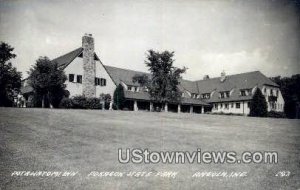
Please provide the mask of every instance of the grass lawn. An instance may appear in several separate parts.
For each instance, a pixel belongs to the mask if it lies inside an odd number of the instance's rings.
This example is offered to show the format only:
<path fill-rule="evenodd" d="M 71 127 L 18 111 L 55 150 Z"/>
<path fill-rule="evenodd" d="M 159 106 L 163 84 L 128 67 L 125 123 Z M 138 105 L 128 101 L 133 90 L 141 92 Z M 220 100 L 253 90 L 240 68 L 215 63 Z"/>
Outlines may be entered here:
<path fill-rule="evenodd" d="M 153 189 L 300 189 L 300 120 L 260 118 L 253 118 L 238 116 L 227 116 L 192 114 L 158 113 L 86 110 L 29 109 L 0 108 L 0 189 Z M 279 156 L 279 164 L 171 164 L 122 164 L 118 162 L 117 148 L 140 148 L 154 151 L 169 150 L 195 151 L 199 148 L 204 151 L 235 151 L 239 153 L 246 151 L 277 151 Z M 175 178 L 163 178 L 154 176 L 137 178 L 133 177 L 86 177 L 92 171 L 115 171 L 119 172 L 142 171 L 150 172 L 169 171 L 179 172 Z M 22 177 L 10 176 L 13 171 L 80 171 L 75 177 Z M 210 177 L 192 178 L 192 174 L 199 171 L 207 171 L 248 172 L 247 177 L 235 178 Z M 278 177 L 274 175 L 280 171 L 291 171 L 290 177 Z"/>

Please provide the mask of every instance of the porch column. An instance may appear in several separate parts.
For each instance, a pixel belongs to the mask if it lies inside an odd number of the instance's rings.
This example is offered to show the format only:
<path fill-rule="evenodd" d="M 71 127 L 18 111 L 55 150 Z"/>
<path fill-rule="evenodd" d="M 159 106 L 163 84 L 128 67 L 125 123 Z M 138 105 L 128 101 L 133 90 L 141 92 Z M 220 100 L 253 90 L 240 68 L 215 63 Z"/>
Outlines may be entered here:
<path fill-rule="evenodd" d="M 178 104 L 178 113 L 182 112 L 181 111 L 181 106 L 182 105 Z"/>
<path fill-rule="evenodd" d="M 153 110 L 153 102 L 150 102 L 150 112 L 154 111 Z"/>
<path fill-rule="evenodd" d="M 134 111 L 138 111 L 137 101 L 135 99 L 134 104 Z"/>
<path fill-rule="evenodd" d="M 112 109 L 113 101 L 110 101 L 109 110 L 112 110 L 113 108 Z"/>
<path fill-rule="evenodd" d="M 190 105 L 190 113 L 193 113 L 193 105 Z"/>
<path fill-rule="evenodd" d="M 168 112 L 168 103 L 165 103 L 165 109 L 164 107 L 165 112 Z"/>
<path fill-rule="evenodd" d="M 204 114 L 204 106 L 201 106 L 201 113 Z"/>

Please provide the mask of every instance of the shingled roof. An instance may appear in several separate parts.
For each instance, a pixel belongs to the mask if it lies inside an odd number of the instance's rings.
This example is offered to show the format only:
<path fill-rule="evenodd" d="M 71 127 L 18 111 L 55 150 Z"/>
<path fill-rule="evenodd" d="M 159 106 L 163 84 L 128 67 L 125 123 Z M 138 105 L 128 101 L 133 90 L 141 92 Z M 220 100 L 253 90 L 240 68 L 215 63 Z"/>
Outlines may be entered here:
<path fill-rule="evenodd" d="M 152 77 L 151 76 L 149 73 L 137 71 L 126 69 L 119 68 L 106 65 L 104 65 L 104 66 L 109 73 L 116 85 L 120 84 L 122 82 L 126 84 L 127 85 L 139 86 L 140 85 L 136 82 L 132 82 L 132 78 L 136 75 L 147 75 L 148 77 Z"/>
<path fill-rule="evenodd" d="M 200 101 L 199 99 L 185 98 L 183 102 L 190 104 L 201 104 L 205 102 L 224 102 L 249 100 L 252 99 L 252 95 L 246 96 L 240 96 L 240 90 L 245 89 L 253 89 L 255 86 L 260 88 L 264 85 L 268 85 L 271 86 L 278 87 L 278 85 L 264 75 L 258 71 L 253 71 L 255 72 L 250 72 L 226 76 L 226 79 L 222 82 L 219 77 L 204 80 L 192 81 L 180 79 L 180 83 L 178 86 L 179 90 L 183 91 L 186 90 L 192 93 L 200 94 L 207 93 L 212 93 L 211 98 Z M 114 67 L 105 65 L 106 68 L 112 78 L 117 85 L 122 82 L 128 85 L 139 86 L 139 83 L 132 83 L 132 77 L 136 75 L 140 75 L 144 74 L 150 77 L 152 76 L 149 73 Z M 126 92 L 124 97 L 131 99 L 150 100 L 149 94 L 145 92 Z M 223 91 L 231 91 L 231 94 L 229 98 L 219 98 L 219 92 Z"/>
<path fill-rule="evenodd" d="M 82 53 L 83 49 L 81 46 L 80 48 L 78 48 L 68 53 L 56 58 L 52 60 L 53 63 L 57 63 L 58 65 L 58 67 L 63 68 L 67 67 L 72 61 Z"/>
<path fill-rule="evenodd" d="M 277 87 L 279 86 L 260 72 L 258 71 L 253 71 L 255 72 L 250 72 L 226 76 L 226 77 L 225 81 L 221 82 L 220 77 L 196 81 L 200 93 L 209 93 L 213 91 L 213 90 L 222 91 L 229 91 L 234 88 L 243 89 L 252 88 L 256 86 L 268 85 Z"/>
<path fill-rule="evenodd" d="M 128 91 L 124 91 L 124 95 L 126 99 L 139 100 L 150 101 L 151 99 L 151 98 L 148 92 L 143 91 L 137 92 Z M 202 105 L 209 106 L 209 104 L 199 99 L 186 98 L 182 98 L 181 100 L 181 104 L 186 105 L 184 104 L 191 105 Z"/>
<path fill-rule="evenodd" d="M 205 93 L 210 93 L 214 91 L 218 92 L 213 94 L 213 96 L 208 100 L 206 101 L 211 102 L 219 102 L 230 101 L 247 100 L 252 99 L 252 96 L 240 96 L 240 90 L 245 89 L 251 89 L 255 87 L 262 88 L 263 85 L 267 85 L 277 87 L 279 86 L 260 72 L 258 71 L 253 71 L 255 72 L 250 72 L 226 76 L 225 81 L 222 82 L 220 77 L 203 80 L 196 81 L 199 91 L 200 94 Z M 229 91 L 233 90 L 230 96 L 230 98 L 222 99 L 219 98 L 219 92 L 225 91 Z"/>
<path fill-rule="evenodd" d="M 204 102 L 218 102 L 246 100 L 252 99 L 252 96 L 240 96 L 240 89 L 251 89 L 255 87 L 261 88 L 263 85 L 267 85 L 277 87 L 279 86 L 264 75 L 258 71 L 253 71 L 255 72 L 250 72 L 226 76 L 226 80 L 222 82 L 219 77 L 209 79 L 193 81 L 185 80 L 180 78 L 180 83 L 178 86 L 179 90 L 183 91 L 185 90 L 191 93 L 201 94 L 206 93 L 212 93 L 212 97 L 210 99 L 204 100 L 188 98 L 183 98 L 182 102 L 183 104 L 208 105 Z M 125 69 L 104 65 L 105 68 L 112 79 L 116 85 L 120 84 L 122 82 L 128 85 L 139 86 L 137 82 L 133 83 L 132 78 L 136 75 L 147 75 L 150 79 L 151 74 L 144 72 Z M 76 57 L 81 56 L 83 50 L 82 46 L 68 53 L 54 59 L 51 61 L 57 63 L 60 68 L 66 68 Z M 137 92 L 125 91 L 125 97 L 129 99 L 150 100 L 150 95 L 146 92 Z M 231 91 L 230 97 L 225 99 L 220 99 L 218 93 L 222 91 Z M 32 88 L 26 87 L 21 89 L 21 93 L 27 93 L 33 90 Z M 95 59 L 99 61 L 99 59 L 95 53 Z"/>

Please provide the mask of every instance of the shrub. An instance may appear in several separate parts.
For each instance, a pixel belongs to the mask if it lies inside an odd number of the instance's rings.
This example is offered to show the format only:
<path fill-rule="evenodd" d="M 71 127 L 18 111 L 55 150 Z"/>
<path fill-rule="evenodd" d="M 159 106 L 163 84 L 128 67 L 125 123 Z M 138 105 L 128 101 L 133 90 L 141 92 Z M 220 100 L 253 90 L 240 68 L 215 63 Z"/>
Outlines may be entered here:
<path fill-rule="evenodd" d="M 72 98 L 65 98 L 61 101 L 60 106 L 61 108 L 65 108 L 70 109 L 70 108 L 77 109 L 101 109 L 102 107 L 101 103 L 99 98 L 87 98 L 83 96 L 76 96 Z"/>
<path fill-rule="evenodd" d="M 86 101 L 85 105 L 87 109 L 102 109 L 102 104 L 101 106 L 100 99 L 98 98 L 87 98 Z"/>
<path fill-rule="evenodd" d="M 272 111 L 268 112 L 268 117 L 275 118 L 286 118 L 286 116 L 284 112 L 281 112 Z"/>
<path fill-rule="evenodd" d="M 122 110 L 124 106 L 125 100 L 124 90 L 121 84 L 120 83 L 116 89 L 115 89 L 113 97 L 114 103 L 115 104 L 114 107 L 119 110 Z"/>
<path fill-rule="evenodd" d="M 60 103 L 59 107 L 61 108 L 70 109 L 74 107 L 72 99 L 68 98 L 63 98 Z"/>
<path fill-rule="evenodd" d="M 73 108 L 78 109 L 87 109 L 87 98 L 84 96 L 76 96 L 72 98 L 73 104 Z"/>

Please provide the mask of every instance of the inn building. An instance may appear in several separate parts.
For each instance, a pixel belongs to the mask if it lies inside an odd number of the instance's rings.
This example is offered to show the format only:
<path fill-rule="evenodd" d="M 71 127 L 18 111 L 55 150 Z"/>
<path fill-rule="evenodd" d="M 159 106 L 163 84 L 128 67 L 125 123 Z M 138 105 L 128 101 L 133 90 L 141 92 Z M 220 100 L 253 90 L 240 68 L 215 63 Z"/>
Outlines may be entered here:
<path fill-rule="evenodd" d="M 157 102 L 153 101 L 149 95 L 147 88 L 133 82 L 132 78 L 136 75 L 146 74 L 150 77 L 149 73 L 142 72 L 114 67 L 103 64 L 95 52 L 94 39 L 91 34 L 85 34 L 82 38 L 82 46 L 53 60 L 52 63 L 57 63 L 59 68 L 64 70 L 68 78 L 65 89 L 69 91 L 70 97 L 79 95 L 83 95 L 87 97 L 100 97 L 100 94 L 109 94 L 113 97 L 114 91 L 119 84 L 123 85 L 126 102 L 126 109 L 135 111 L 142 110 L 146 110 L 151 111 L 161 107 L 164 111 L 177 112 L 200 113 L 210 112 L 217 113 L 230 113 L 248 115 L 250 111 L 249 105 L 255 91 L 259 88 L 262 92 L 266 99 L 268 107 L 268 111 L 275 111 L 282 112 L 284 107 L 284 101 L 278 85 L 258 71 L 243 73 L 232 75 L 227 75 L 223 71 L 220 77 L 212 78 L 206 76 L 201 80 L 192 81 L 181 79 L 178 88 L 183 95 L 179 104 L 170 102 L 163 105 Z M 26 101 L 30 101 L 32 94 L 32 88 L 27 84 L 27 80 L 24 80 L 21 92 Z"/>

